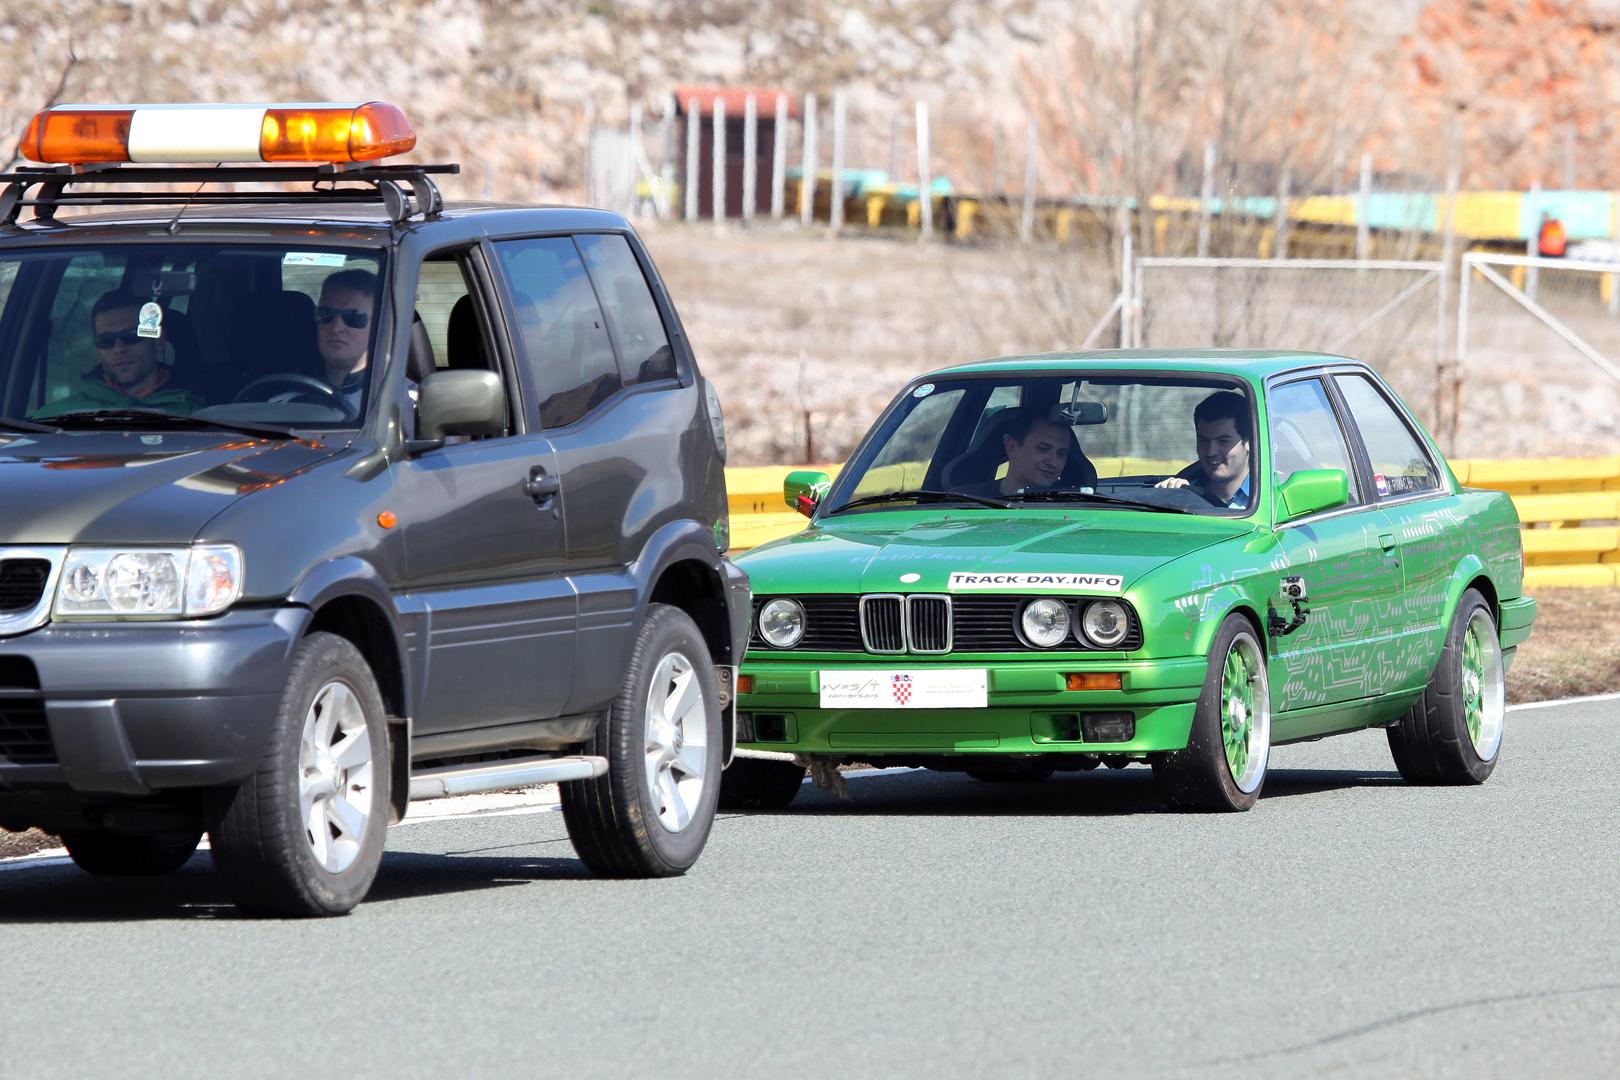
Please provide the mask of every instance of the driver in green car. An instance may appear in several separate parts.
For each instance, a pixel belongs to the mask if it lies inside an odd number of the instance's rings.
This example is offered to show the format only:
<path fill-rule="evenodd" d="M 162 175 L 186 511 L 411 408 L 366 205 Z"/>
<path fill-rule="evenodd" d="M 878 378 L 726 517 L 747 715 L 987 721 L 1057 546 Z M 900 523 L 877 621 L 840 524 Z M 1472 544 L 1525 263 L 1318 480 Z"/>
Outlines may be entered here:
<path fill-rule="evenodd" d="M 1198 475 L 1170 477 L 1154 485 L 1159 488 L 1192 488 L 1214 505 L 1228 509 L 1248 509 L 1251 490 L 1249 468 L 1252 441 L 1248 404 L 1242 395 L 1229 391 L 1217 391 L 1201 401 L 1194 410 Z"/>
<path fill-rule="evenodd" d="M 160 360 L 162 338 L 141 336 L 137 329 L 142 300 L 126 289 L 116 289 L 103 294 L 93 306 L 91 314 L 92 341 L 100 363 L 81 377 L 78 392 L 50 403 L 33 415 L 37 418 L 48 418 L 73 412 L 138 408 L 187 415 L 204 404 L 196 394 L 172 385 L 170 368 Z"/>
<path fill-rule="evenodd" d="M 1066 426 L 1051 419 L 1045 412 L 1022 407 L 1014 412 L 1002 438 L 1007 467 L 1005 476 L 962 488 L 968 494 L 989 497 L 1012 496 L 1023 490 L 1049 488 L 1057 484 L 1067 464 L 1073 434 Z"/>

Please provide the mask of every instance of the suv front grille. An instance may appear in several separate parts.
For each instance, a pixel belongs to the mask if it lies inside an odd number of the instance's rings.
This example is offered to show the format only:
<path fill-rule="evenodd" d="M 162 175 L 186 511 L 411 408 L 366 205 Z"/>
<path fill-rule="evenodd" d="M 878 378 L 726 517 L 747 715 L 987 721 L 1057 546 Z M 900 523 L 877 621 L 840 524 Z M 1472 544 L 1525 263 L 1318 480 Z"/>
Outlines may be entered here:
<path fill-rule="evenodd" d="M 30 611 L 41 600 L 51 569 L 51 564 L 48 560 L 35 558 L 13 558 L 0 561 L 0 612 Z"/>

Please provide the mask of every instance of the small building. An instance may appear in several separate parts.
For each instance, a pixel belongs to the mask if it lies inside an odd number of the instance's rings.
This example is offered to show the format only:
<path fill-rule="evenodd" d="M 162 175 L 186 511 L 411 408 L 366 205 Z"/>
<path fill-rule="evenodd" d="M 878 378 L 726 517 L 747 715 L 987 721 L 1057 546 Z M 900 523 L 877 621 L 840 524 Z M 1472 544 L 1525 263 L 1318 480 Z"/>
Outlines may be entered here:
<path fill-rule="evenodd" d="M 684 86 L 675 88 L 676 114 L 680 120 L 675 151 L 682 192 L 690 179 L 698 184 L 698 218 L 715 217 L 713 203 L 714 119 L 716 101 L 723 103 L 725 118 L 725 217 L 742 217 L 744 190 L 745 113 L 748 97 L 754 97 L 757 117 L 756 129 L 754 213 L 767 215 L 771 209 L 773 157 L 777 138 L 787 139 L 788 132 L 776 130 L 777 97 L 785 97 L 787 118 L 800 118 L 800 102 L 793 94 L 776 88 L 746 87 Z M 696 177 L 687 177 L 687 129 L 694 121 L 700 125 Z M 683 202 L 677 202 L 674 209 L 677 217 Z"/>

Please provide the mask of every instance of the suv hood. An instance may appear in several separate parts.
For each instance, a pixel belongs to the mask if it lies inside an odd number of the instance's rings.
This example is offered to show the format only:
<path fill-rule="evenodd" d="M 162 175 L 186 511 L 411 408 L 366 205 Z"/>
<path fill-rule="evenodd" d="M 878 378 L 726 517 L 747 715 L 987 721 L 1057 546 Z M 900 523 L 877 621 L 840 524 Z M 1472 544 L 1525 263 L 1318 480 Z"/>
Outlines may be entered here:
<path fill-rule="evenodd" d="M 188 544 L 208 520 L 245 494 L 279 482 L 338 451 L 342 447 L 301 440 L 274 440 L 227 432 L 87 432 L 11 436 L 0 441 L 0 503 L 7 511 L 0 519 L 0 545 L 87 543 Z"/>
<path fill-rule="evenodd" d="M 1152 570 L 1192 552 L 1252 531 L 1251 523 L 1229 519 L 1107 511 L 1053 512 L 989 511 L 950 514 L 882 513 L 830 520 L 737 556 L 737 563 L 749 572 L 756 595 L 803 592 L 945 592 L 953 572 L 983 574 L 1080 574 L 1122 579 L 1101 588 L 1105 592 L 1123 591 Z M 997 591 L 1050 591 L 1033 584 L 1010 584 Z"/>

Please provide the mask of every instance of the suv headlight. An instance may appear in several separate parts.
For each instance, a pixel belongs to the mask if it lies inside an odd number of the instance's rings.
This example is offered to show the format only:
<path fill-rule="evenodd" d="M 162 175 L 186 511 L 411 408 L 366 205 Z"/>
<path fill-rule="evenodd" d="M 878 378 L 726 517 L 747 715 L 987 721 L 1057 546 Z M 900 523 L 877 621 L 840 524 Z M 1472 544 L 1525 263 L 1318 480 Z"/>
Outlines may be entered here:
<path fill-rule="evenodd" d="M 243 583 L 241 551 L 232 543 L 175 548 L 72 548 L 68 551 L 53 607 L 53 618 L 175 618 L 210 615 L 225 610 L 240 597 Z"/>
<path fill-rule="evenodd" d="M 777 598 L 765 603 L 760 610 L 758 621 L 760 635 L 771 646 L 777 648 L 792 648 L 802 639 L 806 622 L 803 607 L 793 599 Z"/>

